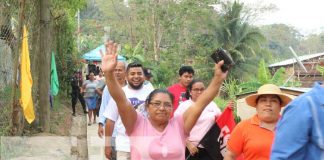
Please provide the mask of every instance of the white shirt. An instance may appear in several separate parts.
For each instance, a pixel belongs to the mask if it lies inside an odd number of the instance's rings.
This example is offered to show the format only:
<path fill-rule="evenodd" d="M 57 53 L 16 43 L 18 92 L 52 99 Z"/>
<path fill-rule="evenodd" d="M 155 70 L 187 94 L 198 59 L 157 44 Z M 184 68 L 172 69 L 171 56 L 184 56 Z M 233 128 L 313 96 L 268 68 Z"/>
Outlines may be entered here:
<path fill-rule="evenodd" d="M 105 125 L 106 119 L 103 115 L 103 114 L 106 109 L 110 99 L 111 99 L 111 97 L 108 90 L 107 86 L 105 86 L 102 93 L 102 99 L 100 108 L 99 113 L 99 122 L 103 124 L 104 125 Z"/>
<path fill-rule="evenodd" d="M 201 114 L 196 123 L 192 129 L 188 138 L 188 140 L 194 144 L 196 146 L 198 146 L 199 143 L 204 136 L 209 130 L 215 122 L 215 117 L 216 117 L 220 116 L 221 112 L 221 111 L 216 104 L 212 101 L 207 105 Z M 175 116 L 181 114 L 183 114 L 194 102 L 190 99 L 191 100 L 187 100 L 180 104 L 174 114 Z M 204 147 L 200 145 L 199 147 Z"/>
<path fill-rule="evenodd" d="M 115 129 L 117 130 L 116 141 L 116 150 L 119 151 L 130 152 L 130 142 L 128 136 L 126 135 L 126 131 L 124 126 L 119 115 L 118 110 L 116 103 L 113 99 L 110 99 L 108 106 L 105 111 L 103 115 L 107 118 L 113 121 L 115 121 Z M 153 88 L 147 88 L 144 84 L 142 88 L 138 90 L 130 89 L 128 85 L 127 85 L 122 88 L 126 96 L 131 103 L 134 107 L 144 103 L 147 97 L 153 90 Z"/>

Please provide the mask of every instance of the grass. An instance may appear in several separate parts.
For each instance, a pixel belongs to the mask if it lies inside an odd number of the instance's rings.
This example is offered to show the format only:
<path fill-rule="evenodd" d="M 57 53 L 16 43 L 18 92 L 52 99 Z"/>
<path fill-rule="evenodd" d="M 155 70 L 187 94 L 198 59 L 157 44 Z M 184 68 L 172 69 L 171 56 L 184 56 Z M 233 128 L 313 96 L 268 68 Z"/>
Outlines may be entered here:
<path fill-rule="evenodd" d="M 11 100 L 11 95 L 12 91 L 11 87 L 6 87 L 2 90 L 0 90 L 0 126 L 0 136 L 5 136 L 9 135 L 10 127 L 11 115 L 12 111 Z"/>
<path fill-rule="evenodd" d="M 51 111 L 51 115 L 50 120 L 51 118 L 50 127 L 50 133 L 52 133 L 58 135 L 69 135 L 69 130 L 71 126 L 72 117 L 71 116 L 71 110 L 69 100 L 66 96 L 58 95 L 59 96 L 54 96 L 54 101 L 53 108 Z"/>

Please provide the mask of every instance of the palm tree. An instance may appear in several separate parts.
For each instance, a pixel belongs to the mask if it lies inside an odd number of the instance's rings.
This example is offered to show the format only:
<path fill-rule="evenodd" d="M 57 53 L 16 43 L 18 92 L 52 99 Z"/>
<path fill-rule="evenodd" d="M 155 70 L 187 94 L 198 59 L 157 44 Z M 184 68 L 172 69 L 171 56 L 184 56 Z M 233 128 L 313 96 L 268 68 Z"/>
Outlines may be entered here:
<path fill-rule="evenodd" d="M 236 63 L 244 61 L 246 57 L 249 57 L 256 54 L 258 50 L 260 50 L 261 43 L 264 42 L 265 39 L 261 32 L 255 28 L 249 25 L 247 16 L 243 15 L 243 4 L 235 1 L 230 3 L 229 1 L 225 3 L 222 3 L 222 11 L 220 14 L 219 25 L 216 29 L 216 36 L 219 43 L 224 49 L 228 50 L 231 55 Z"/>

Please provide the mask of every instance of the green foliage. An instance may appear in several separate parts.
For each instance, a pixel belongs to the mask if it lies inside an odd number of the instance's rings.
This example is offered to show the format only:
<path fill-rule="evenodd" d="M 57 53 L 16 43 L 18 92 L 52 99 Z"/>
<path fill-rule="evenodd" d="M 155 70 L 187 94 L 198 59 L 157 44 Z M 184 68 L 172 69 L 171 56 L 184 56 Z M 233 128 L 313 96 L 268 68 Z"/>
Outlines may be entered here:
<path fill-rule="evenodd" d="M 218 107 L 223 111 L 225 108 L 228 102 L 229 101 L 222 98 L 218 97 L 217 96 L 214 100 Z"/>
<path fill-rule="evenodd" d="M 236 98 L 235 96 L 241 92 L 241 88 L 239 86 L 239 82 L 238 80 L 231 77 L 225 80 L 223 84 L 222 91 L 224 94 L 225 99 L 235 100 Z"/>
<path fill-rule="evenodd" d="M 316 68 L 316 70 L 320 72 L 323 77 L 324 74 L 324 67 L 323 67 L 319 65 L 317 65 Z"/>
<path fill-rule="evenodd" d="M 267 44 L 265 47 L 269 49 L 273 54 L 274 60 L 278 61 L 279 60 L 287 59 L 292 57 L 291 53 L 288 47 L 289 46 L 293 46 L 291 47 L 296 48 L 296 52 L 299 53 L 307 53 L 302 51 L 296 46 L 298 46 L 302 36 L 296 29 L 291 26 L 288 26 L 284 24 L 273 24 L 271 25 L 267 25 L 260 27 L 260 29 L 267 39 Z"/>
<path fill-rule="evenodd" d="M 250 26 L 248 22 L 248 19 L 244 19 L 244 14 L 242 16 L 243 4 L 238 2 L 231 2 L 229 1 L 225 3 L 222 3 L 223 13 L 220 18 L 220 26 L 217 33 L 218 40 L 226 50 L 228 50 L 233 57 L 234 61 L 244 61 L 246 56 L 252 56 L 256 54 L 256 50 L 261 46 L 261 42 L 264 41 L 264 37 L 257 29 Z"/>
<path fill-rule="evenodd" d="M 123 48 L 121 54 L 127 58 L 127 60 L 129 63 L 134 62 L 139 62 L 145 65 L 146 62 L 147 64 L 147 62 L 144 57 L 145 53 L 144 54 L 144 49 L 142 47 L 142 41 L 139 41 L 139 42 L 133 49 L 130 44 L 127 44 L 123 45 Z"/>
<path fill-rule="evenodd" d="M 128 1 L 129 7 L 125 7 L 124 3 L 117 1 L 109 1 L 97 0 L 98 6 L 103 18 L 100 24 L 111 27 L 110 37 L 122 44 L 130 45 L 122 49 L 135 48 L 141 41 L 142 55 L 150 66 L 154 66 L 153 70 L 164 70 L 164 68 L 159 69 L 159 67 L 164 65 L 169 66 L 177 66 L 172 68 L 172 74 L 163 74 L 163 72 L 156 72 L 158 79 L 154 78 L 158 84 L 168 85 L 176 80 L 178 67 L 185 64 L 186 65 L 191 61 L 201 54 L 206 55 L 208 51 L 215 47 L 215 41 L 205 40 L 203 34 L 213 31 L 212 24 L 216 22 L 217 15 L 209 5 L 217 3 L 214 0 L 202 1 L 187 0 L 183 1 L 178 1 L 130 0 Z M 213 45 L 197 45 L 203 38 L 203 43 L 208 43 Z M 159 81 L 161 77 L 164 77 L 166 82 Z M 212 75 L 208 75 L 205 79 L 209 79 Z M 127 53 L 133 53 L 133 51 L 124 51 Z M 203 66 L 203 64 L 198 64 L 197 67 Z M 195 67 L 197 63 L 194 62 Z M 133 55 L 129 57 L 135 57 Z"/>
<path fill-rule="evenodd" d="M 0 114 L 1 112 L 0 120 L 0 136 L 7 136 L 9 135 L 11 118 L 12 107 L 11 106 L 12 101 L 11 100 L 12 90 L 11 86 L 8 86 L 0 90 Z"/>
<path fill-rule="evenodd" d="M 60 0 L 54 0 L 52 3 L 52 14 L 54 18 L 53 28 L 54 30 L 53 38 L 54 40 L 53 50 L 55 54 L 57 62 L 57 68 L 60 84 L 60 90 L 64 91 L 70 88 L 69 81 L 70 77 L 74 69 L 78 68 L 80 64 L 79 65 L 80 54 L 77 50 L 77 43 L 76 39 L 77 29 L 77 19 L 75 18 L 77 11 L 85 6 L 86 2 L 85 0 L 72 0 L 68 1 Z"/>
<path fill-rule="evenodd" d="M 323 32 L 319 34 L 314 34 L 308 35 L 305 39 L 305 37 L 299 42 L 299 46 L 295 48 L 301 50 L 297 52 L 303 54 L 316 53 L 320 53 L 324 51 L 324 34 Z"/>
<path fill-rule="evenodd" d="M 242 93 L 246 93 L 256 91 L 261 85 L 262 87 L 262 84 L 256 80 L 254 79 L 251 80 L 246 82 L 241 83 L 239 86 L 242 90 Z"/>
<path fill-rule="evenodd" d="M 285 82 L 284 76 L 285 72 L 285 69 L 282 67 L 280 67 L 274 74 L 271 80 L 272 83 L 279 86 L 284 84 Z"/>
<path fill-rule="evenodd" d="M 258 80 L 261 84 L 265 84 L 270 82 L 271 76 L 270 72 L 264 61 L 265 60 L 261 60 L 259 63 L 258 74 Z"/>
<path fill-rule="evenodd" d="M 236 64 L 233 69 L 235 70 L 231 75 L 237 78 L 241 78 L 241 75 L 249 74 L 250 71 L 245 71 L 243 66 L 247 58 L 255 57 L 257 55 L 261 57 L 263 50 L 261 47 L 265 40 L 264 36 L 261 33 L 257 28 L 252 27 L 249 23 L 248 15 L 245 15 L 243 11 L 244 5 L 236 1 L 232 2 L 228 1 L 224 3 L 221 3 L 222 9 L 217 25 L 218 24 L 215 28 L 215 37 L 217 38 L 218 44 L 229 52 Z M 250 66 L 252 70 L 257 68 L 256 67 Z"/>
<path fill-rule="evenodd" d="M 226 107 L 229 101 L 231 101 L 231 98 L 230 100 L 226 100 L 222 98 L 218 97 L 217 96 L 214 100 L 214 101 L 221 110 L 221 111 L 225 111 L 224 110 Z M 241 120 L 239 116 L 237 114 L 237 110 L 235 109 L 233 113 L 234 115 L 234 117 L 236 124 L 240 122 Z"/>
<path fill-rule="evenodd" d="M 263 59 L 259 63 L 258 74 L 257 79 L 253 78 L 246 82 L 241 83 L 239 86 L 239 88 L 241 88 L 242 93 L 245 93 L 255 91 L 260 87 L 265 84 L 269 83 L 274 84 L 278 86 L 300 86 L 300 82 L 296 81 L 293 81 L 285 82 L 285 69 L 282 67 L 277 70 L 274 74 L 275 75 L 271 76 L 269 69 Z"/>

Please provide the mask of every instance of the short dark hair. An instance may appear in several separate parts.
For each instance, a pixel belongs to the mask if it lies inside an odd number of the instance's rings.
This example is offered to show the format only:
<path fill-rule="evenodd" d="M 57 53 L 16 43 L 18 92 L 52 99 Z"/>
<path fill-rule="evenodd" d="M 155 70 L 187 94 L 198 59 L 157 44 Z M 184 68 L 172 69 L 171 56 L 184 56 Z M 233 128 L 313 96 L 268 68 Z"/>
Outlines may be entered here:
<path fill-rule="evenodd" d="M 179 76 L 181 76 L 185 73 L 188 72 L 190 74 L 194 75 L 195 73 L 194 68 L 193 70 L 192 66 L 181 66 L 179 70 Z"/>
<path fill-rule="evenodd" d="M 187 87 L 185 97 L 186 95 L 186 99 L 192 98 L 191 97 L 190 92 L 192 89 L 192 87 L 194 84 L 199 82 L 204 83 L 204 81 L 200 79 L 193 79 L 189 84 Z"/>
<path fill-rule="evenodd" d="M 152 78 L 150 77 L 154 77 L 153 76 L 151 72 L 151 69 L 149 68 L 144 68 L 144 71 L 143 69 L 145 77 Z"/>
<path fill-rule="evenodd" d="M 143 72 L 144 71 L 143 66 L 141 63 L 135 62 L 131 62 L 133 63 L 129 63 L 127 66 L 126 71 L 127 73 L 131 67 L 132 68 L 138 67 L 142 68 Z"/>
<path fill-rule="evenodd" d="M 171 94 L 168 90 L 164 89 L 156 89 L 152 91 L 148 96 L 145 102 L 146 108 L 150 102 L 151 102 L 153 97 L 157 94 L 159 93 L 163 93 L 168 95 L 170 98 L 172 103 L 174 101 L 174 97 L 173 94 Z"/>

